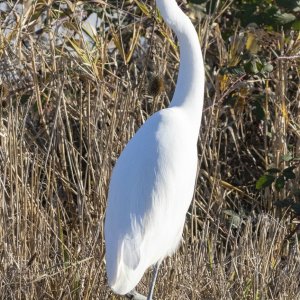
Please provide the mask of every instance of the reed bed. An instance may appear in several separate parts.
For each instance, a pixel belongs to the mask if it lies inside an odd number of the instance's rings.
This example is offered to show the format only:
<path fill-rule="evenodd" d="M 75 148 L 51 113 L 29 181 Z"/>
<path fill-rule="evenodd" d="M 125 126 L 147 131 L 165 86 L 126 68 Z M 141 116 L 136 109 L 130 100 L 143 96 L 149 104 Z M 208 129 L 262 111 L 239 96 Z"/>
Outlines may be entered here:
<path fill-rule="evenodd" d="M 20 2 L 8 1 L 8 8 L 0 14 L 0 240 L 0 299 L 121 299 L 110 291 L 106 283 L 103 230 L 108 184 L 112 168 L 118 156 L 129 139 L 150 115 L 168 105 L 175 87 L 179 63 L 179 49 L 174 35 L 164 24 L 154 8 L 153 1 L 92 1 L 82 2 L 37 0 Z M 197 8 L 183 6 L 195 24 L 205 57 L 207 77 L 204 112 L 199 140 L 199 172 L 194 198 L 187 216 L 182 245 L 176 253 L 162 264 L 155 292 L 155 299 L 300 299 L 299 214 L 296 209 L 299 198 L 299 179 L 300 135 L 299 102 L 300 38 L 299 33 L 290 31 L 273 32 L 241 28 L 237 23 L 231 37 L 222 36 L 230 3 L 221 1 L 213 14 L 200 16 Z M 258 179 L 271 167 L 281 171 L 291 166 L 295 177 L 286 181 L 280 191 L 273 183 L 259 190 L 255 187 Z M 242 54 L 248 52 L 266 59 L 262 64 L 273 66 L 264 73 L 240 68 L 244 63 Z M 92 13 L 96 13 L 102 22 L 97 32 L 82 22 Z M 147 272 L 138 286 L 139 292 L 146 293 L 151 273 Z M 284 204 L 287 199 L 292 199 L 294 210 Z"/>

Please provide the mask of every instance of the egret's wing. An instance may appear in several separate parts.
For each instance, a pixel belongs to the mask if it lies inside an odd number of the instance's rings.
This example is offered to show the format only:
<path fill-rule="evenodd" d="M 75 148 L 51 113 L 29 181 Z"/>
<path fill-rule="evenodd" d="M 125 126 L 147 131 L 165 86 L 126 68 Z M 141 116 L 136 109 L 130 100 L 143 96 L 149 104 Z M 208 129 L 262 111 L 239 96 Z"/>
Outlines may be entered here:
<path fill-rule="evenodd" d="M 135 270 L 139 264 L 140 260 L 140 248 L 142 243 L 145 226 L 144 220 L 151 206 L 152 195 L 155 184 L 157 168 L 158 168 L 157 155 L 157 147 L 156 132 L 160 117 L 158 114 L 152 116 L 151 122 L 148 121 L 129 142 L 123 151 L 116 164 L 113 171 L 109 188 L 108 201 L 108 205 L 106 213 L 105 230 L 107 270 L 109 278 L 116 278 L 119 266 L 126 265 L 127 269 Z"/>
<path fill-rule="evenodd" d="M 112 174 L 109 191 L 105 225 L 107 272 L 110 285 L 120 292 L 124 288 L 134 287 L 140 279 L 146 268 L 171 252 L 176 248 L 180 239 L 186 212 L 192 198 L 197 164 L 196 145 L 189 146 L 189 128 L 183 127 L 185 123 L 181 114 L 172 109 L 162 111 L 152 116 L 137 133 L 125 148 L 118 160 Z"/>

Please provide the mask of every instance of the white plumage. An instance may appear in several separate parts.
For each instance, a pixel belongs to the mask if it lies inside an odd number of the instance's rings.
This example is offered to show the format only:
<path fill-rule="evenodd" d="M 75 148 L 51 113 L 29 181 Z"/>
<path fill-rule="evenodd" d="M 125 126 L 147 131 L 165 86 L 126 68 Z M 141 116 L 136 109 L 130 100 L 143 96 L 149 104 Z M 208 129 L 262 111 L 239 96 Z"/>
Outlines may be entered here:
<path fill-rule="evenodd" d="M 204 69 L 201 51 L 196 31 L 189 19 L 178 6 L 175 0 L 156 0 L 157 4 L 165 21 L 176 32 L 180 45 L 180 66 L 177 84 L 173 99 L 169 108 L 159 111 L 148 119 L 129 142 L 121 154 L 113 170 L 109 187 L 108 202 L 105 224 L 106 259 L 108 282 L 113 291 L 122 295 L 126 294 L 133 290 L 138 283 L 148 267 L 159 262 L 166 256 L 175 251 L 181 239 L 186 213 L 192 199 L 196 177 L 197 163 L 197 142 L 203 106 L 204 74 Z"/>

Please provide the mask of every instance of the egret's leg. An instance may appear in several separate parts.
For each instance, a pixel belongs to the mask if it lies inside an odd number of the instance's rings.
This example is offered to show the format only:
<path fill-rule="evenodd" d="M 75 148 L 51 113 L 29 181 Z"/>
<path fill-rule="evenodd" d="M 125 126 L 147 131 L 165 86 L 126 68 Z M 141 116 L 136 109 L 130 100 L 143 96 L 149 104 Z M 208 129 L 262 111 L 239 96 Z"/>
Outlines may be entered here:
<path fill-rule="evenodd" d="M 146 297 L 136 291 L 135 289 L 125 295 L 128 299 L 137 300 L 152 300 L 153 292 L 154 292 L 154 288 L 158 272 L 159 267 L 161 263 L 161 261 L 160 261 L 156 263 L 153 270 L 153 275 L 150 287 L 148 296 Z"/>
<path fill-rule="evenodd" d="M 147 300 L 152 300 L 153 292 L 154 292 L 154 288 L 158 272 L 159 267 L 161 263 L 161 261 L 158 261 L 155 265 L 153 271 L 153 276 L 152 281 L 150 287 L 149 293 L 147 297 Z"/>
<path fill-rule="evenodd" d="M 143 295 L 139 293 L 135 290 L 133 290 L 127 294 L 126 293 L 126 297 L 129 299 L 136 300 L 146 300 L 147 298 Z"/>

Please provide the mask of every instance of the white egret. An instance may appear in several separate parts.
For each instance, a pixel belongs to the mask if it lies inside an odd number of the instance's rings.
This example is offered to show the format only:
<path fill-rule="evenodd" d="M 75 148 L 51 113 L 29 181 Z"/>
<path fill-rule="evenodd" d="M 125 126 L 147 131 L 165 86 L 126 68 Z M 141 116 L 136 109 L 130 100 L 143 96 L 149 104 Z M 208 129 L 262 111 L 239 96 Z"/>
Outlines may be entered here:
<path fill-rule="evenodd" d="M 153 278 L 147 300 L 152 298 L 153 290 L 160 262 L 168 255 L 172 254 L 178 246 L 181 239 L 186 214 L 192 199 L 195 185 L 197 165 L 197 142 L 201 120 L 203 104 L 205 75 L 202 55 L 197 34 L 191 21 L 182 11 L 175 0 L 156 0 L 157 5 L 164 20 L 177 35 L 180 47 L 180 65 L 177 83 L 174 95 L 169 107 L 157 112 L 148 119 L 127 144 L 116 163 L 112 173 L 109 189 L 105 223 L 106 261 L 108 284 L 115 293 L 122 295 L 131 295 L 133 299 L 147 299 L 134 291 L 134 289 L 149 266 L 155 265 Z"/>

